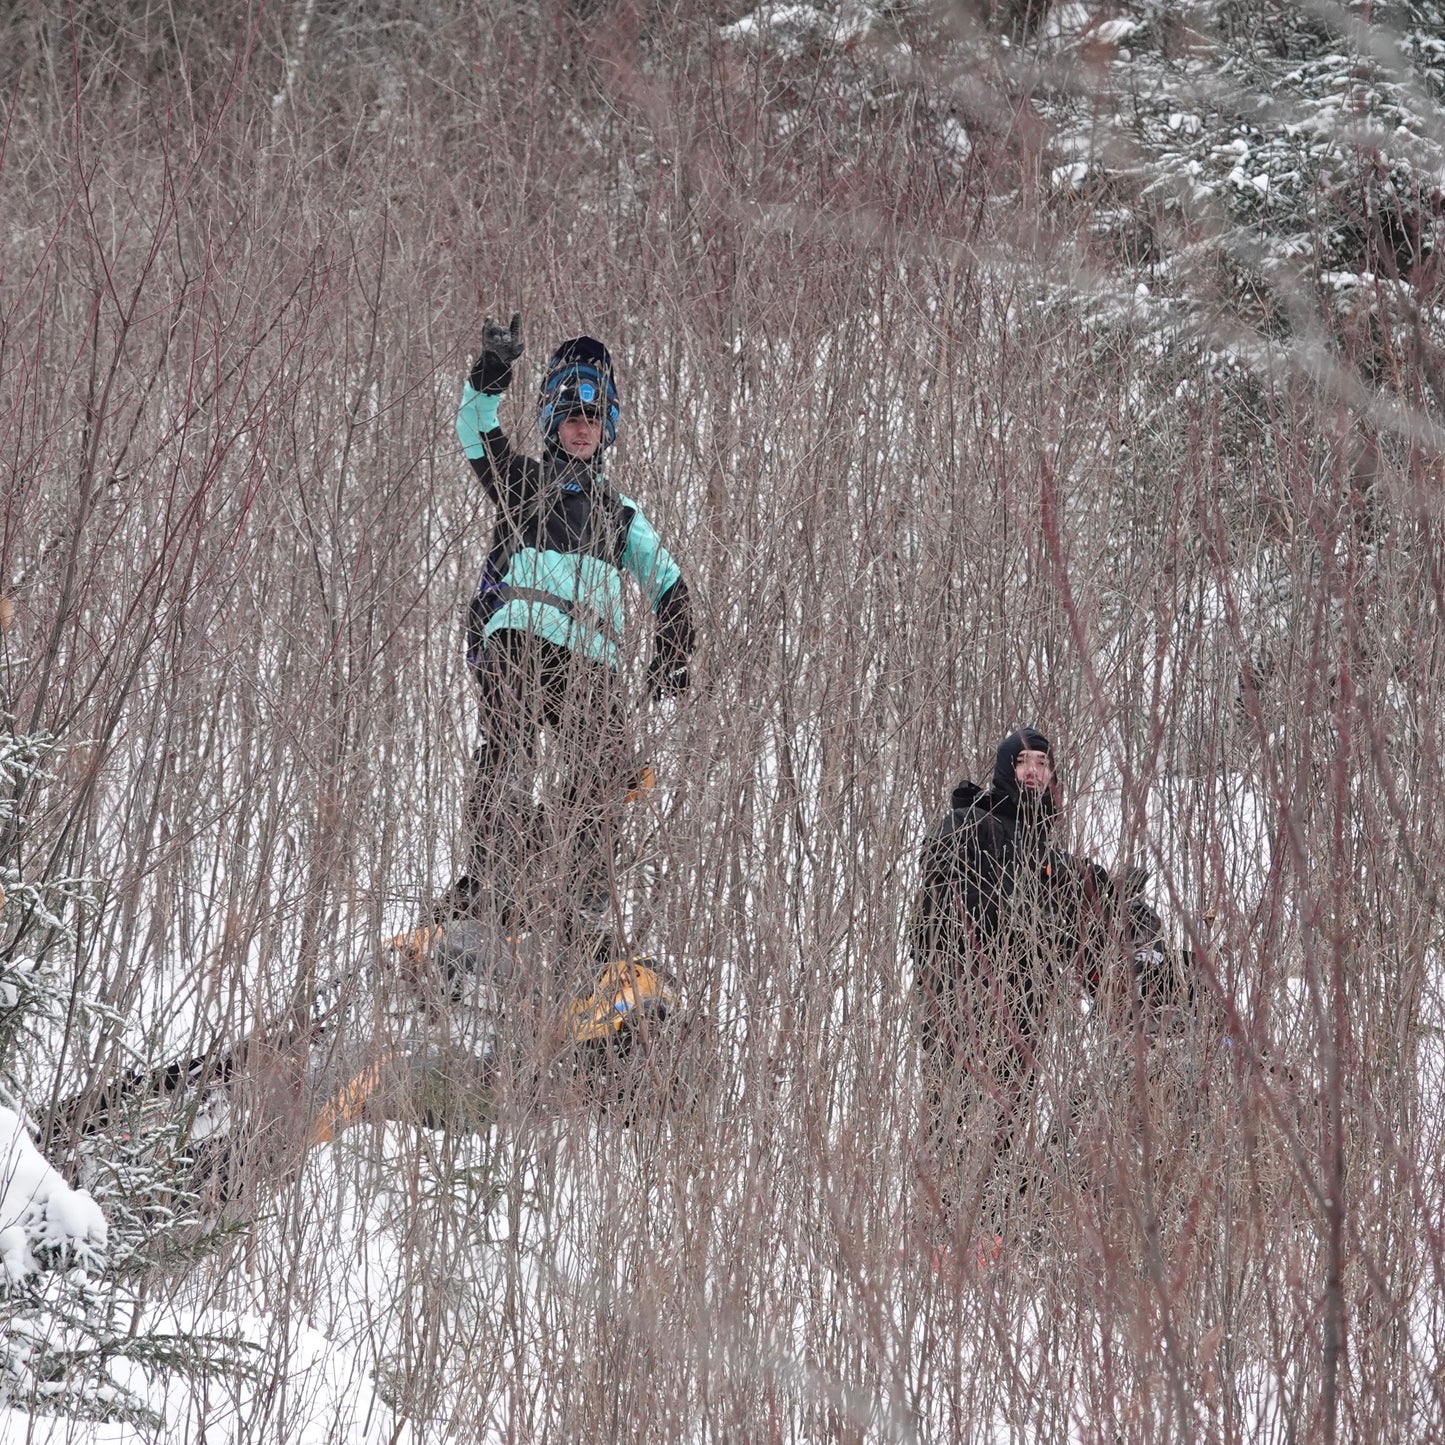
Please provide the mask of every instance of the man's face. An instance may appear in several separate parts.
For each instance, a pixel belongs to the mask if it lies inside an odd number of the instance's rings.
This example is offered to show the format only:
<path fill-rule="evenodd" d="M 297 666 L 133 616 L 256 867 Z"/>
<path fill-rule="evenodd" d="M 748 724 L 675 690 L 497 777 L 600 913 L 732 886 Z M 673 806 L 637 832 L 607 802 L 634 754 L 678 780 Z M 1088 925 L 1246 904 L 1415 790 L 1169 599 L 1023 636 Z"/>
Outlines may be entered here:
<path fill-rule="evenodd" d="M 1048 788 L 1052 778 L 1052 765 L 1048 754 L 1040 750 L 1025 749 L 1019 754 L 1015 764 L 1015 778 L 1021 788 L 1035 794 L 1043 793 Z"/>
<path fill-rule="evenodd" d="M 603 428 L 601 417 L 575 413 L 565 418 L 558 427 L 558 440 L 563 450 L 569 455 L 578 459 L 589 459 L 595 454 L 601 444 Z"/>

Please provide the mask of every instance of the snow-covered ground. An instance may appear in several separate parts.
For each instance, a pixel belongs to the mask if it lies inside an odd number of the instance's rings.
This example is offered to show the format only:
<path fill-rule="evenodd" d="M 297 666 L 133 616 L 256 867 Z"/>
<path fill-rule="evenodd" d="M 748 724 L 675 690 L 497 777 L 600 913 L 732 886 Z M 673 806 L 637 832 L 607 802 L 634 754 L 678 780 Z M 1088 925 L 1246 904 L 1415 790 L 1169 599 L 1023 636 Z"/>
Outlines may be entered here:
<path fill-rule="evenodd" d="M 0 1405 L 0 1445 L 192 1445 L 201 1440 L 220 1445 L 274 1438 L 305 1445 L 409 1445 L 416 1437 L 377 1396 L 370 1361 L 354 1350 L 304 1325 L 285 1330 L 270 1318 L 200 1310 L 190 1314 L 148 1315 L 138 1322 L 143 1328 L 193 1339 L 215 1336 L 253 1346 L 260 1378 L 252 1380 L 219 1379 L 206 1383 L 191 1379 L 179 1385 L 172 1374 L 151 1375 L 137 1364 L 115 1374 L 160 1421 L 158 1425 L 98 1422 L 32 1414 Z"/>

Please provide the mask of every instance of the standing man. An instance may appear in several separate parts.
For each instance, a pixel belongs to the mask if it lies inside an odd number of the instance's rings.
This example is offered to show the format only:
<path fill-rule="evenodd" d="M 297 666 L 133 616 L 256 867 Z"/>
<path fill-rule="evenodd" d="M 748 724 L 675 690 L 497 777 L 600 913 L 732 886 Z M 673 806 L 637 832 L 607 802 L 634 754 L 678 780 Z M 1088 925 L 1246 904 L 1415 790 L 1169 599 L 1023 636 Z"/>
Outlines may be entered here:
<path fill-rule="evenodd" d="M 1032 726 L 1009 732 L 997 749 L 991 782 L 985 791 L 967 780 L 953 790 L 950 812 L 931 830 L 922 852 L 922 880 L 910 930 L 919 999 L 926 1080 L 926 1146 L 935 1163 L 957 1151 L 961 1131 L 983 1115 L 991 1116 L 988 1158 L 995 1167 L 1005 1164 L 1025 1120 L 1036 1082 L 1038 1050 L 1047 1034 L 1049 1009 L 1059 990 L 1083 985 L 1092 995 L 1113 984 L 1111 957 L 1126 959 L 1130 1008 L 1163 1003 L 1166 952 L 1160 918 L 1137 896 L 1146 877 L 1131 872 L 1125 887 L 1116 887 L 1100 864 L 1072 857 L 1053 844 L 1061 796 L 1050 741 Z"/>
<path fill-rule="evenodd" d="M 490 550 L 467 615 L 467 659 L 479 686 L 482 737 L 467 814 L 471 843 L 467 870 L 450 888 L 442 913 L 453 918 L 488 911 L 509 930 L 524 927 L 519 884 L 531 813 L 529 783 L 522 775 L 543 727 L 560 743 L 569 780 L 561 826 L 564 867 L 562 931 L 571 942 L 590 944 L 599 958 L 611 952 L 611 849 L 615 818 L 637 767 L 626 746 L 627 701 L 621 681 L 624 573 L 639 583 L 657 619 L 647 679 L 653 698 L 684 691 L 693 639 L 688 590 L 680 569 L 635 501 L 610 488 L 602 463 L 616 436 L 621 410 L 611 355 L 599 341 L 582 335 L 562 343 L 546 365 L 537 408 L 544 453 L 539 461 L 517 453 L 499 425 L 498 408 L 524 350 L 519 313 L 507 328 L 486 319 L 480 350 L 462 393 L 456 428 L 464 453 L 498 509 Z"/>

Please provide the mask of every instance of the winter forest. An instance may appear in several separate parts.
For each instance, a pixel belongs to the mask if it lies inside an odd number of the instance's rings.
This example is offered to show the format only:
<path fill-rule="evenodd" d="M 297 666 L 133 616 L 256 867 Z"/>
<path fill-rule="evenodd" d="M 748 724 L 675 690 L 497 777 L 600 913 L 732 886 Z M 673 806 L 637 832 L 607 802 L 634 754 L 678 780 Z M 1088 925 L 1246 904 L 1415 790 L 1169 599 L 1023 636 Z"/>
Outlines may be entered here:
<path fill-rule="evenodd" d="M 10 0 L 0 30 L 0 1441 L 140 1442 L 1424 1441 L 1445 1436 L 1445 7 L 1429 0 L 240 0 Z M 697 638 L 685 695 L 648 700 L 646 598 L 629 592 L 621 674 L 631 746 L 657 779 L 622 811 L 611 885 L 622 934 L 675 982 L 673 1017 L 620 1053 L 583 1054 L 558 1021 L 585 982 L 537 904 L 525 957 L 463 989 L 388 940 L 418 927 L 463 860 L 479 705 L 462 631 L 496 513 L 453 428 L 484 320 L 517 312 L 527 341 L 500 423 L 536 456 L 540 369 L 560 339 L 588 332 L 611 347 L 622 402 L 608 478 L 642 506 L 686 575 Z M 962 778 L 988 784 L 1000 738 L 1027 723 L 1053 740 L 1060 846 L 1140 882 L 1182 981 L 1160 1016 L 1057 970 L 1009 1149 L 965 1111 L 936 1162 L 909 937 L 924 842 Z M 565 815 L 565 761 L 543 740 L 532 797 Z M 539 848 L 533 901 L 566 882 Z"/>

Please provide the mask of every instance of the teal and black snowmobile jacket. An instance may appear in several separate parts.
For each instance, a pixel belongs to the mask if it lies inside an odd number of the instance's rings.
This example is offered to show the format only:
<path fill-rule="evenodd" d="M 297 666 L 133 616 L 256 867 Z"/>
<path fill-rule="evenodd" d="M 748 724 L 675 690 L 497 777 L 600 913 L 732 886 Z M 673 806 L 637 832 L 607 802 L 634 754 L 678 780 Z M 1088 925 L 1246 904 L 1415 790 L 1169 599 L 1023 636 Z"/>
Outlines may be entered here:
<path fill-rule="evenodd" d="M 499 395 L 479 392 L 465 383 L 456 426 L 463 451 L 499 509 L 492 542 L 467 618 L 467 655 L 475 670 L 487 640 L 505 629 L 530 633 L 615 669 L 621 664 L 619 645 L 623 627 L 623 573 L 632 574 L 649 599 L 657 620 L 652 668 L 655 674 L 684 665 L 694 643 L 688 591 L 680 569 L 637 504 L 606 485 L 598 457 L 580 462 L 550 443 L 541 462 L 516 452 L 498 424 Z"/>

